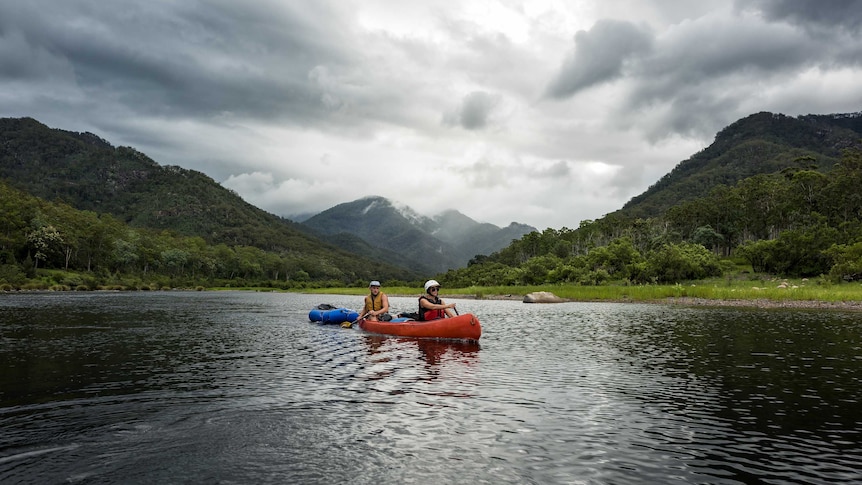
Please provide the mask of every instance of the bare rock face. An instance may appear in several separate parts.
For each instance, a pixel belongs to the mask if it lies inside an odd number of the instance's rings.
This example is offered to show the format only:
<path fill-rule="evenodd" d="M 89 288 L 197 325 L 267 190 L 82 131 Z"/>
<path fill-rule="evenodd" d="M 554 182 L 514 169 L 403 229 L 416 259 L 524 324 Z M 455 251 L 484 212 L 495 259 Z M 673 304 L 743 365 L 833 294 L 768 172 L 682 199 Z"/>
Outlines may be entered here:
<path fill-rule="evenodd" d="M 523 303 L 560 303 L 566 301 L 551 292 L 546 292 L 537 292 L 529 293 L 523 298 Z"/>

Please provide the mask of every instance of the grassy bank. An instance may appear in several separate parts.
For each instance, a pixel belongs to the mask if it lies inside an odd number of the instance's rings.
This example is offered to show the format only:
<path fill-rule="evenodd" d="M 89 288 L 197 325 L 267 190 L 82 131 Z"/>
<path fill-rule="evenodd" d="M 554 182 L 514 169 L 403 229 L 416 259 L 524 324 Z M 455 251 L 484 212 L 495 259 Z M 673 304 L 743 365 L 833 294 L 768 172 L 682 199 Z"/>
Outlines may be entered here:
<path fill-rule="evenodd" d="M 443 287 L 441 296 L 484 299 L 521 299 L 530 292 L 547 291 L 567 300 L 578 301 L 616 301 L 651 302 L 672 299 L 692 299 L 716 302 L 758 302 L 795 302 L 801 305 L 806 302 L 847 303 L 862 307 L 862 283 L 854 282 L 834 284 L 825 278 L 805 279 L 782 279 L 766 276 L 737 273 L 732 276 L 670 285 L 636 285 L 610 284 L 598 286 L 560 285 L 516 286 L 476 286 L 457 288 Z M 0 292 L 49 290 L 58 291 L 77 291 L 100 290 L 128 291 L 181 289 L 188 290 L 235 290 L 308 293 L 313 294 L 365 295 L 368 290 L 363 287 L 291 288 L 268 286 L 247 286 L 239 284 L 228 286 L 212 286 L 202 281 L 177 281 L 163 278 L 145 282 L 135 278 L 112 277 L 99 279 L 92 276 L 57 270 L 40 270 L 37 277 L 15 285 L 0 281 Z M 391 296 L 419 296 L 422 292 L 421 287 L 384 286 L 384 291 Z"/>
<path fill-rule="evenodd" d="M 746 281 L 729 279 L 715 279 L 671 285 L 644 285 L 634 286 L 616 285 L 594 286 L 559 285 L 519 286 L 500 286 L 456 288 L 443 288 L 440 296 L 459 296 L 482 299 L 507 298 L 519 299 L 530 292 L 545 291 L 551 292 L 562 298 L 575 301 L 621 301 L 648 302 L 676 298 L 690 298 L 721 301 L 741 300 L 746 301 L 780 301 L 862 302 L 862 283 L 831 284 L 825 281 L 793 280 L 782 279 Z M 327 294 L 365 295 L 367 288 L 326 288 L 302 290 L 306 293 Z M 422 294 L 421 288 L 399 287 L 383 287 L 386 293 L 393 296 L 410 296 Z"/>

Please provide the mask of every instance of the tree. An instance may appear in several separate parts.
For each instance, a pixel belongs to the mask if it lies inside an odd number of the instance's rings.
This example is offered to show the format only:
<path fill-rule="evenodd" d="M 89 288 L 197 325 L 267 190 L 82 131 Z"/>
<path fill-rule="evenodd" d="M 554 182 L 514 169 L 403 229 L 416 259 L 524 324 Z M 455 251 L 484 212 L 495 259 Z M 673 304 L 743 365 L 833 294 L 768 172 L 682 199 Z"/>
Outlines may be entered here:
<path fill-rule="evenodd" d="M 797 170 L 790 177 L 792 189 L 789 194 L 797 201 L 799 212 L 820 212 L 822 208 L 823 198 L 823 192 L 828 182 L 828 177 L 824 174 L 816 170 Z"/>
<path fill-rule="evenodd" d="M 189 256 L 189 252 L 179 249 L 171 248 L 163 251 L 160 256 L 162 264 L 173 276 L 179 276 L 183 275 Z"/>
<path fill-rule="evenodd" d="M 830 270 L 829 274 L 832 279 L 836 281 L 857 281 L 862 280 L 862 242 L 857 242 L 851 245 L 833 245 L 824 253 L 831 258 L 834 263 Z"/>
<path fill-rule="evenodd" d="M 587 268 L 592 271 L 602 271 L 607 274 L 609 278 L 624 280 L 630 278 L 632 266 L 644 260 L 643 257 L 635 247 L 632 241 L 629 237 L 622 237 L 611 241 L 607 246 L 597 247 L 590 251 L 586 257 Z"/>
<path fill-rule="evenodd" d="M 834 168 L 824 189 L 824 213 L 834 225 L 845 222 L 862 219 L 862 151 L 848 151 L 844 152 L 842 159 Z"/>
<path fill-rule="evenodd" d="M 759 240 L 755 241 L 747 241 L 736 248 L 735 253 L 739 256 L 747 261 L 752 267 L 753 271 L 762 273 L 771 271 L 775 266 L 773 258 L 777 244 L 777 240 Z"/>
<path fill-rule="evenodd" d="M 655 251 L 651 252 L 647 258 L 648 274 L 658 282 L 665 283 L 673 283 L 688 280 L 692 280 L 721 275 L 721 269 L 718 259 L 714 254 L 699 244 L 687 243 L 682 243 L 678 245 L 668 244 Z"/>
<path fill-rule="evenodd" d="M 60 254 L 63 241 L 62 237 L 55 227 L 49 224 L 44 224 L 38 219 L 33 221 L 33 226 L 31 230 L 27 235 L 27 240 L 30 247 L 33 251 L 33 259 L 36 261 L 34 267 L 38 268 L 40 260 L 45 263 L 54 255 Z"/>
<path fill-rule="evenodd" d="M 116 269 L 122 269 L 126 271 L 135 268 L 140 258 L 138 251 L 138 244 L 140 240 L 139 234 L 135 231 L 129 230 L 124 238 L 114 240 L 112 257 Z"/>
<path fill-rule="evenodd" d="M 771 271 L 778 274 L 793 276 L 815 276 L 828 273 L 833 261 L 823 252 L 834 244 L 838 242 L 838 231 L 824 223 L 820 223 L 798 229 L 783 231 L 776 241 L 772 258 L 774 265 Z"/>
<path fill-rule="evenodd" d="M 548 273 L 561 265 L 561 261 L 558 257 L 550 255 L 537 256 L 532 258 L 522 265 L 524 282 L 527 284 L 535 285 L 545 283 L 548 279 Z"/>
<path fill-rule="evenodd" d="M 724 237 L 713 229 L 710 225 L 697 227 L 692 235 L 691 242 L 696 244 L 700 244 L 709 249 L 713 249 L 724 241 Z"/>
<path fill-rule="evenodd" d="M 780 231 L 780 226 L 782 218 L 781 211 L 782 202 L 784 198 L 786 182 L 773 175 L 759 174 L 743 180 L 738 184 L 737 189 L 740 193 L 742 208 L 740 215 L 740 219 L 742 231 L 742 240 L 761 239 L 773 239 Z"/>

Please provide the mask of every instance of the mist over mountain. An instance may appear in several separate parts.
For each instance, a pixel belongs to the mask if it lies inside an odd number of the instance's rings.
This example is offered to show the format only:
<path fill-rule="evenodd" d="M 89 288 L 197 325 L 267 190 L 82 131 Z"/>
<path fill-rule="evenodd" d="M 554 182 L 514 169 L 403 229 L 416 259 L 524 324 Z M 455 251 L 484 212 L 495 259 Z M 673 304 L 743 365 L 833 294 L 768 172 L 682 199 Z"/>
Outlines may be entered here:
<path fill-rule="evenodd" d="M 480 223 L 455 210 L 448 210 L 431 217 L 422 215 L 413 209 L 378 196 L 372 196 L 337 205 L 305 220 L 300 225 L 308 228 L 312 233 L 330 241 L 335 241 L 334 236 L 341 234 L 349 234 L 360 238 L 371 245 L 397 254 L 399 261 L 409 260 L 414 262 L 407 268 L 417 271 L 435 273 L 466 266 L 470 259 L 480 254 L 488 255 L 509 245 L 511 241 L 537 229 L 530 226 L 513 222 L 504 229 L 489 223 Z"/>

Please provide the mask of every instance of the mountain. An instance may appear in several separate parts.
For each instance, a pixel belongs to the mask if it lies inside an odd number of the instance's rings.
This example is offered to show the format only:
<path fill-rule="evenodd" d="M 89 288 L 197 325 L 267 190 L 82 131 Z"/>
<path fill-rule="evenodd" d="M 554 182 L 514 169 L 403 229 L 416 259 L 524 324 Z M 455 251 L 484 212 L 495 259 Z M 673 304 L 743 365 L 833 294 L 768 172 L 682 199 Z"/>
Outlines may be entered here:
<path fill-rule="evenodd" d="M 289 239 L 308 236 L 290 227 L 291 223 L 252 206 L 202 173 L 173 166 L 161 166 L 141 153 L 129 147 L 115 147 L 93 134 L 51 129 L 32 119 L 0 119 L 0 176 L 19 189 L 46 200 L 63 200 L 77 209 L 108 213 L 133 227 L 143 227 L 172 230 L 185 235 L 199 235 L 209 242 L 255 246 L 267 249 L 286 248 Z M 267 230 L 266 226 L 274 223 L 273 229 Z"/>
<path fill-rule="evenodd" d="M 349 254 L 342 249 L 309 235 L 295 223 L 264 211 L 246 202 L 234 192 L 221 186 L 203 173 L 174 166 L 162 166 L 130 147 L 116 147 L 95 135 L 52 129 L 31 118 L 2 118 L 0 122 L 0 178 L 16 189 L 49 201 L 63 201 L 76 209 L 109 214 L 132 227 L 174 231 L 181 235 L 198 236 L 210 244 L 253 246 L 268 251 L 289 254 L 306 259 L 309 266 L 336 266 L 347 275 L 363 279 L 380 278 L 412 279 L 416 275 L 383 259 L 374 261 L 368 253 Z"/>
<path fill-rule="evenodd" d="M 431 231 L 431 235 L 460 248 L 465 248 L 464 254 L 471 258 L 479 254 L 488 255 L 508 245 L 512 240 L 519 239 L 524 235 L 537 230 L 531 226 L 514 222 L 503 228 L 489 223 L 479 223 L 455 210 L 448 210 L 432 218 L 436 226 Z"/>
<path fill-rule="evenodd" d="M 487 223 L 480 223 L 454 210 L 448 210 L 433 217 L 424 216 L 409 207 L 396 205 L 386 198 L 373 196 L 337 205 L 306 220 L 301 224 L 313 233 L 332 241 L 332 236 L 350 234 L 368 242 L 371 246 L 395 253 L 397 263 L 412 261 L 408 268 L 418 272 L 435 273 L 466 266 L 469 260 L 478 254 L 488 254 L 507 246 L 511 241 L 537 229 L 523 224 L 513 223 L 504 228 Z"/>
<path fill-rule="evenodd" d="M 631 199 L 619 212 L 626 216 L 643 218 L 659 216 L 673 205 L 705 195 L 719 184 L 732 185 L 746 178 L 759 174 L 775 173 L 784 169 L 813 167 L 824 169 L 832 166 L 839 160 L 842 150 L 849 148 L 862 148 L 862 113 L 822 115 L 810 115 L 794 117 L 766 112 L 761 112 L 739 120 L 720 131 L 711 145 L 678 165 L 643 193 Z"/>

